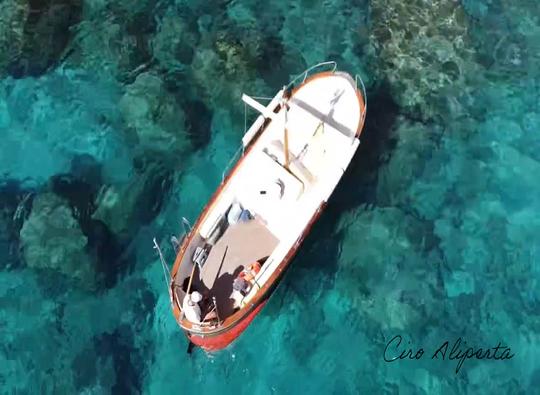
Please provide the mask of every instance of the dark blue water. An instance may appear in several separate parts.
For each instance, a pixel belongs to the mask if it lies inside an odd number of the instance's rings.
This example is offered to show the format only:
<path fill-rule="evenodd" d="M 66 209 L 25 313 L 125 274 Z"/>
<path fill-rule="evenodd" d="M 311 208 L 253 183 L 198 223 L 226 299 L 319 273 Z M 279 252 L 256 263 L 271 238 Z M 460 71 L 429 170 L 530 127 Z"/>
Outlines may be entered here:
<path fill-rule="evenodd" d="M 0 26 L 0 393 L 188 393 L 282 394 L 287 393 L 535 394 L 540 384 L 540 17 L 534 0 L 341 1 L 226 1 L 2 0 Z M 368 115 L 360 149 L 327 208 L 272 299 L 242 337 L 229 348 L 217 354 L 186 353 L 187 343 L 172 316 L 161 268 L 151 242 L 157 236 L 171 261 L 170 235 L 180 233 L 182 215 L 193 221 L 219 182 L 223 170 L 239 146 L 244 126 L 241 92 L 270 97 L 294 75 L 323 60 L 336 60 L 340 69 L 362 76 L 368 88 Z M 463 355 L 499 346 L 511 347 L 504 360 L 470 358 L 459 364 Z"/>

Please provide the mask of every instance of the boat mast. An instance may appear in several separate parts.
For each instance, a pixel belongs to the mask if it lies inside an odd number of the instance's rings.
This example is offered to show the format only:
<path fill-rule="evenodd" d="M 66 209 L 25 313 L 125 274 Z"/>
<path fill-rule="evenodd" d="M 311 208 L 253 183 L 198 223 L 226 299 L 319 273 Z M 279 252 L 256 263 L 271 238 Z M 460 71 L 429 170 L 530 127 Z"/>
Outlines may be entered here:
<path fill-rule="evenodd" d="M 259 112 L 266 118 L 274 120 L 277 120 L 277 114 L 276 114 L 266 107 L 262 105 L 251 97 L 243 93 L 242 98 L 242 99 L 245 103 L 253 108 Z"/>
<path fill-rule="evenodd" d="M 288 136 L 287 121 L 288 123 L 288 112 L 289 108 L 288 101 L 291 95 L 291 90 L 287 87 L 283 87 L 282 92 L 281 104 L 284 111 L 284 154 L 285 158 L 284 163 L 284 167 L 290 172 L 289 168 L 290 162 L 288 143 L 289 143 Z M 251 97 L 243 93 L 242 99 L 245 103 L 259 112 L 266 118 L 275 121 L 279 121 L 277 114 L 270 110 L 269 108 L 265 107 Z"/>
<path fill-rule="evenodd" d="M 287 127 L 288 119 L 288 111 L 289 109 L 288 100 L 291 94 L 290 90 L 285 87 L 284 89 L 282 101 L 282 106 L 284 110 L 284 158 L 285 156 L 284 166 L 286 170 L 290 171 L 289 168 L 290 160 L 289 156 L 288 137 L 288 131 Z"/>

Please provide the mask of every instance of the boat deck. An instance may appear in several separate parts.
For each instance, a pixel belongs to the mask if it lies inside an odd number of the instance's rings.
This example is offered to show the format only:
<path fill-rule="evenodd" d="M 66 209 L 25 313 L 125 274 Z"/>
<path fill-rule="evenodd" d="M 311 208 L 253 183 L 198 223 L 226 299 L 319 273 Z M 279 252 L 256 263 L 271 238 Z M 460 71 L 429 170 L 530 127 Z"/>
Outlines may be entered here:
<path fill-rule="evenodd" d="M 212 247 L 202 268 L 195 277 L 193 289 L 199 291 L 210 300 L 215 297 L 219 315 L 225 317 L 233 312 L 233 300 L 231 296 L 233 289 L 233 282 L 242 270 L 254 262 L 263 260 L 272 254 L 279 241 L 258 218 L 234 224 L 227 227 L 223 234 Z"/>

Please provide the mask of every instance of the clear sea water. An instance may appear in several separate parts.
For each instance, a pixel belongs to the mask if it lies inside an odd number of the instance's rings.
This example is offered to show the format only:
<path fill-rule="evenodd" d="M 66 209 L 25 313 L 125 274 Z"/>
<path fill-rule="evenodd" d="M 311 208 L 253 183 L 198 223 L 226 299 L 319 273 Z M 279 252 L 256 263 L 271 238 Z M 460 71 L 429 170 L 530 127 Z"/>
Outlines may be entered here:
<path fill-rule="evenodd" d="M 113 0 L 1 0 L 0 23 L 0 393 L 170 394 L 527 394 L 540 393 L 540 14 L 537 0 L 352 0 L 233 1 L 175 0 L 124 2 Z M 240 143 L 244 122 L 240 92 L 270 97 L 295 74 L 323 60 L 336 60 L 342 70 L 360 74 L 366 83 L 370 104 L 361 146 L 347 174 L 271 300 L 243 336 L 228 349 L 210 356 L 199 350 L 186 354 L 187 342 L 173 319 L 159 261 L 151 244 L 156 236 L 171 262 L 170 235 L 181 233 L 181 216 L 194 221 Z M 451 345 L 461 336 L 462 350 L 495 347 L 499 343 L 512 348 L 512 360 L 466 360 L 456 375 L 456 360 L 431 359 L 432 353 L 446 341 Z M 426 351 L 421 359 L 384 362 L 384 348 L 395 335 L 403 336 L 400 350 Z"/>

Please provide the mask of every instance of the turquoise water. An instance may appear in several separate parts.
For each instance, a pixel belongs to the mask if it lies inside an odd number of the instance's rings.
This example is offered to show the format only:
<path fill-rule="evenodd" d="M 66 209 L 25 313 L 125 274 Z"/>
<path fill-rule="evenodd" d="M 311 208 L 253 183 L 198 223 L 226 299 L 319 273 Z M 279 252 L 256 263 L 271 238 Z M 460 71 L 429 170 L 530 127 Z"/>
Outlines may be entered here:
<path fill-rule="evenodd" d="M 537 393 L 540 382 L 540 17 L 534 0 L 338 1 L 159 1 L 117 2 L 113 0 L 3 0 L 0 24 L 0 393 L 130 393 L 241 394 L 323 393 L 450 394 Z M 170 234 L 179 234 L 181 215 L 193 220 L 221 179 L 221 173 L 240 144 L 244 123 L 240 94 L 273 95 L 285 81 L 311 64 L 328 59 L 337 61 L 341 69 L 362 75 L 368 89 L 369 109 L 361 147 L 344 179 L 269 303 L 240 339 L 224 351 L 210 356 L 199 350 L 187 356 L 187 342 L 172 317 L 161 268 L 151 242 L 157 236 L 171 261 Z M 461 350 L 510 346 L 512 359 L 492 360 L 449 360 L 451 347 L 461 337 Z M 385 362 L 404 351 L 416 356 L 422 347 L 423 357 Z M 448 341 L 448 353 L 432 360 L 433 353 Z M 399 348 L 390 340 L 402 336 Z"/>

